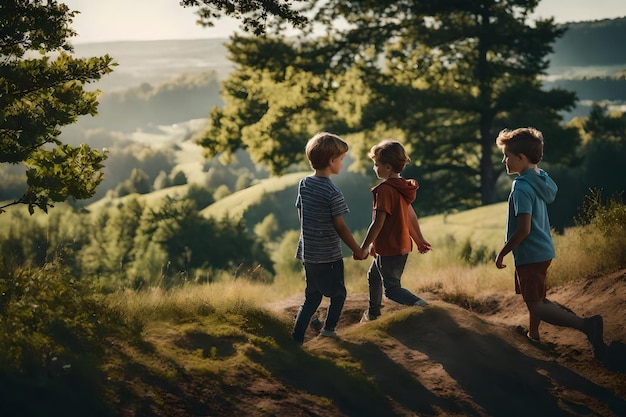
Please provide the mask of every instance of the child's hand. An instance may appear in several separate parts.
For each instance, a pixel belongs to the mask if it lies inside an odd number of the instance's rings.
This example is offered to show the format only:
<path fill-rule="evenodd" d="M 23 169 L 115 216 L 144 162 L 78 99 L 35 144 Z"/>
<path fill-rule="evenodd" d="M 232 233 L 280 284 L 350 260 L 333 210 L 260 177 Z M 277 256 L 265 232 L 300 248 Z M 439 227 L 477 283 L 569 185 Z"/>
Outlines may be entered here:
<path fill-rule="evenodd" d="M 503 264 L 503 256 L 499 255 L 498 255 L 495 262 L 497 268 L 500 269 L 506 268 L 506 266 L 507 265 Z"/>
<path fill-rule="evenodd" d="M 375 252 L 373 244 L 370 244 L 368 248 L 367 249 L 368 252 L 372 257 L 376 257 L 376 252 Z"/>
<path fill-rule="evenodd" d="M 416 242 L 417 244 L 417 248 L 420 254 L 424 254 L 431 250 L 432 250 L 432 246 L 426 241 L 424 240 L 420 242 Z"/>

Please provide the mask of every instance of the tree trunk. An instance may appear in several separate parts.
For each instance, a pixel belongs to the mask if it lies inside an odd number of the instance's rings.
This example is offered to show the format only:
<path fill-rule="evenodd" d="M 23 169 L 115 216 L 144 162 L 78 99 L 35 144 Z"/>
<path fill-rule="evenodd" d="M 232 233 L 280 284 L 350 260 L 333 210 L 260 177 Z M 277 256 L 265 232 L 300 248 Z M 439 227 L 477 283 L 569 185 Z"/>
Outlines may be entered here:
<path fill-rule="evenodd" d="M 491 132 L 495 115 L 492 105 L 493 97 L 493 73 L 487 59 L 487 55 L 492 46 L 491 41 L 493 35 L 490 24 L 491 13 L 489 7 L 484 7 L 481 14 L 478 44 L 478 58 L 476 74 L 480 93 L 479 94 L 480 117 L 479 124 L 481 149 L 480 164 L 480 177 L 481 205 L 487 205 L 495 202 L 495 177 L 494 168 L 492 162 L 492 153 L 494 141 Z"/>
<path fill-rule="evenodd" d="M 481 192 L 481 204 L 486 205 L 495 203 L 495 174 L 492 159 L 493 146 L 495 141 L 491 134 L 491 121 L 483 119 L 484 115 L 481 119 L 480 133 L 481 137 L 481 147 L 480 170 L 481 184 L 480 188 Z"/>

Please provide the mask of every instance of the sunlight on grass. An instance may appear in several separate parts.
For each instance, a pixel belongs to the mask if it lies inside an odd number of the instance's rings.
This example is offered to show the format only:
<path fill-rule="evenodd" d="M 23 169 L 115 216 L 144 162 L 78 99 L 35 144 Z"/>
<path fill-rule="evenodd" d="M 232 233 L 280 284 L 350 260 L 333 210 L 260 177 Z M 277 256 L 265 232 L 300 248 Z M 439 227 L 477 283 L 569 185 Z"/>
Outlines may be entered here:
<path fill-rule="evenodd" d="M 416 293 L 429 292 L 437 293 L 444 299 L 470 302 L 474 299 L 492 293 L 514 291 L 514 263 L 511 254 L 504 258 L 507 268 L 500 270 L 495 267 L 494 258 L 503 243 L 503 228 L 506 204 L 502 203 L 454 214 L 433 216 L 421 220 L 423 233 L 433 246 L 433 251 L 426 254 L 410 253 L 402 279 L 403 285 Z M 126 312 L 128 316 L 141 320 L 186 319 L 213 314 L 232 314 L 242 316 L 249 312 L 303 292 L 305 283 L 302 271 L 290 272 L 286 270 L 277 274 L 270 285 L 242 277 L 234 278 L 225 272 L 220 274 L 216 282 L 200 285 L 186 285 L 169 290 L 153 288 L 139 292 L 123 291 L 110 297 L 111 304 Z M 595 220 L 586 225 L 568 229 L 561 235 L 553 233 L 557 256 L 549 270 L 548 285 L 552 287 L 562 285 L 574 280 L 612 271 L 624 265 L 626 240 L 625 226 L 608 227 Z M 367 272 L 372 260 L 358 261 L 345 258 L 345 278 L 348 295 L 368 292 Z M 615 206 L 619 215 L 625 209 Z M 613 213 L 603 215 L 608 218 L 616 217 Z"/>
<path fill-rule="evenodd" d="M 201 214 L 206 217 L 210 217 L 218 219 L 226 217 L 237 219 L 240 218 L 248 207 L 252 206 L 267 194 L 279 191 L 291 186 L 297 184 L 300 179 L 309 173 L 297 172 L 285 175 L 278 178 L 274 178 L 263 180 L 256 184 L 243 190 L 219 200 L 203 210 Z"/>
<path fill-rule="evenodd" d="M 231 312 L 241 313 L 253 308 L 258 308 L 268 290 L 268 285 L 241 279 L 223 282 L 200 285 L 190 285 L 170 290 L 166 290 L 158 288 L 151 288 L 140 292 L 126 291 L 120 292 L 111 297 L 111 304 L 122 307 L 131 316 L 141 317 L 145 319 L 166 319 L 191 317 L 216 312 L 224 313 Z"/>

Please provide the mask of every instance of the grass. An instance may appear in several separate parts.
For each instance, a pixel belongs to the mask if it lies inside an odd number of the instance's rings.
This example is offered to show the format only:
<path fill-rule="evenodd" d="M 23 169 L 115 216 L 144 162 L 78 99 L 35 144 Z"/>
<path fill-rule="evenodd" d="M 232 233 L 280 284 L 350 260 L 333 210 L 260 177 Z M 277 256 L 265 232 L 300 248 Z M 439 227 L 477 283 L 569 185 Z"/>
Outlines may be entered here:
<path fill-rule="evenodd" d="M 410 254 L 402 279 L 404 286 L 418 292 L 435 291 L 446 297 L 469 300 L 496 292 L 513 291 L 514 262 L 510 253 L 505 259 L 506 269 L 497 269 L 493 262 L 496 252 L 503 244 L 506 203 L 500 203 L 458 213 L 427 217 L 419 220 L 423 233 L 433 246 L 433 251 L 423 255 L 415 251 Z M 208 306 L 215 311 L 243 313 L 247 309 L 262 308 L 266 303 L 301 294 L 304 287 L 304 278 L 302 272 L 281 271 L 270 285 L 243 278 L 233 278 L 225 273 L 212 283 L 203 285 L 190 285 L 168 291 L 153 289 L 139 293 L 125 292 L 115 296 L 116 303 L 122 303 L 130 315 L 161 319 L 192 316 L 205 313 Z M 562 285 L 575 279 L 617 269 L 626 262 L 626 255 L 623 248 L 626 244 L 626 233 L 611 229 L 609 233 L 602 231 L 595 223 L 568 229 L 561 235 L 553 234 L 557 255 L 549 271 L 549 285 Z M 366 273 L 372 260 L 357 261 L 347 258 L 345 262 L 345 280 L 349 294 L 368 293 Z M 469 245 L 472 252 L 482 252 L 481 258 L 476 261 L 468 260 L 464 252 Z"/>
<path fill-rule="evenodd" d="M 304 283 L 302 272 L 285 271 L 270 284 L 222 273 L 209 284 L 185 284 L 169 290 L 150 288 L 139 292 L 121 291 L 103 297 L 112 323 L 128 331 L 108 335 L 105 357 L 94 358 L 94 365 L 84 372 L 92 383 L 88 386 L 73 373 L 43 382 L 44 388 L 52 392 L 58 387 L 63 393 L 41 403 L 34 415 L 84 415 L 84 410 L 102 408 L 100 415 L 277 415 L 273 401 L 255 402 L 269 392 L 279 392 L 283 406 L 288 403 L 296 410 L 304 403 L 310 415 L 364 415 L 368 413 L 383 415 L 388 409 L 388 400 L 373 374 L 387 377 L 390 372 L 411 384 L 413 380 L 404 369 L 395 368 L 382 347 L 388 342 L 389 329 L 420 320 L 421 310 L 407 309 L 386 316 L 364 328 L 349 329 L 351 343 L 326 344 L 319 349 L 301 349 L 288 339 L 294 319 L 274 314 L 266 304 L 302 294 Z M 486 254 L 476 261 L 466 253 L 480 253 L 483 248 L 498 250 L 502 244 L 506 204 L 502 203 L 464 212 L 422 218 L 421 223 L 425 237 L 433 244 L 434 250 L 426 255 L 411 253 L 403 278 L 403 285 L 417 292 L 436 291 L 445 300 L 471 307 L 474 299 L 492 292 L 513 291 L 513 262 L 509 255 L 505 261 L 510 267 L 499 271 Z M 625 208 L 621 206 L 613 210 L 622 216 L 599 212 L 608 222 L 593 219 L 554 238 L 557 256 L 549 275 L 550 285 L 561 285 L 570 280 L 612 270 L 626 263 L 626 233 Z M 345 259 L 348 296 L 367 292 L 366 272 L 370 263 Z M 15 394 L 32 390 L 33 383 L 10 374 L 13 389 L 5 392 L 5 399 L 11 399 L 8 410 L 20 410 L 26 400 Z M 73 386 L 86 386 L 84 394 L 75 399 Z M 59 412 L 49 413 L 50 407 L 58 404 Z"/>

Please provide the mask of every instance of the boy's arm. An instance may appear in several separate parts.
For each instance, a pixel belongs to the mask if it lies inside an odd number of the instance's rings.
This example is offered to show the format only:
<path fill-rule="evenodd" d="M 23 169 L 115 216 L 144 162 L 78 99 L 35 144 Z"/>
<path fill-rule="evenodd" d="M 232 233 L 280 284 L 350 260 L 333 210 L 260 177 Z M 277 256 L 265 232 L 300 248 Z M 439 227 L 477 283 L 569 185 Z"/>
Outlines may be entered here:
<path fill-rule="evenodd" d="M 530 232 L 531 226 L 531 214 L 527 213 L 517 215 L 518 221 L 517 226 L 515 230 L 498 254 L 496 260 L 496 264 L 497 268 L 501 269 L 506 267 L 506 265 L 502 263 L 505 256 L 515 248 L 527 237 Z"/>
<path fill-rule="evenodd" d="M 417 216 L 412 206 L 413 205 L 409 205 L 409 232 L 411 237 L 415 242 L 417 246 L 420 253 L 425 253 L 432 249 L 430 243 L 425 240 L 422 234 L 419 224 Z"/>
<path fill-rule="evenodd" d="M 385 211 L 379 210 L 374 210 L 374 218 L 368 229 L 366 236 L 361 246 L 361 250 L 365 251 L 366 249 L 369 253 L 369 248 L 380 232 L 384 224 L 387 214 Z"/>
<path fill-rule="evenodd" d="M 358 254 L 360 253 L 360 248 L 346 224 L 343 218 L 344 217 L 340 215 L 333 217 L 333 225 L 335 229 L 340 237 L 353 252 L 353 253 Z"/>

